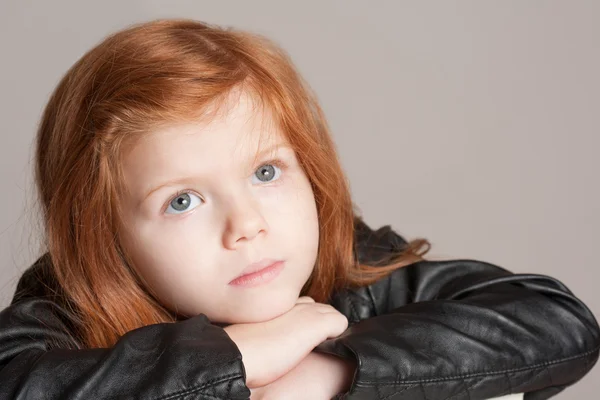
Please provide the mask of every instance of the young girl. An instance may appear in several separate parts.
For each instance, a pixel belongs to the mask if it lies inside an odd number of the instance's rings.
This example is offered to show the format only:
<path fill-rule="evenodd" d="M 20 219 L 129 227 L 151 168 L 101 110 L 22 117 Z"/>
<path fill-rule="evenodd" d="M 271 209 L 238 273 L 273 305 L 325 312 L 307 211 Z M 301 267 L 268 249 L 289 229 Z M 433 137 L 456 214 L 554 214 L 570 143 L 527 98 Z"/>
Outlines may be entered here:
<path fill-rule="evenodd" d="M 158 20 L 132 26 L 108 37 L 78 60 L 59 83 L 44 112 L 37 137 L 36 180 L 43 208 L 47 250 L 20 279 L 12 303 L 0 313 L 0 399 L 377 399 L 483 399 L 523 392 L 526 399 L 546 399 L 578 381 L 597 363 L 600 331 L 593 314 L 560 281 L 544 275 L 516 274 L 489 263 L 473 260 L 432 261 L 422 258 L 431 245 L 424 238 L 407 242 L 387 225 L 372 231 L 355 212 L 348 187 L 325 119 L 316 99 L 284 51 L 262 36 L 188 20 Z"/>

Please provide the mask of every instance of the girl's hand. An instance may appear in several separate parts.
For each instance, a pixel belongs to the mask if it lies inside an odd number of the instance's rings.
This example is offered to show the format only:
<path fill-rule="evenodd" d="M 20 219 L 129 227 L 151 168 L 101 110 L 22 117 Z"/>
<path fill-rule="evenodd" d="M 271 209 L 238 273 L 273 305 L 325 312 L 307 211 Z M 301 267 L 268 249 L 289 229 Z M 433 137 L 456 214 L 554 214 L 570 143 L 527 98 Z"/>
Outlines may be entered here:
<path fill-rule="evenodd" d="M 229 325 L 224 329 L 240 350 L 246 374 L 246 384 L 250 389 L 264 386 L 283 376 L 296 366 L 319 344 L 329 338 L 337 337 L 346 330 L 348 323 L 347 318 L 332 306 L 327 304 L 317 303 L 310 297 L 304 296 L 299 298 L 294 306 L 287 312 L 273 319 L 259 323 L 246 323 Z"/>
<path fill-rule="evenodd" d="M 262 387 L 251 389 L 251 400 L 278 400 L 282 399 L 291 400 L 302 399 L 329 400 L 338 394 L 347 392 L 350 388 L 356 367 L 356 362 L 327 354 L 315 352 L 311 352 L 292 370 L 272 383 Z"/>

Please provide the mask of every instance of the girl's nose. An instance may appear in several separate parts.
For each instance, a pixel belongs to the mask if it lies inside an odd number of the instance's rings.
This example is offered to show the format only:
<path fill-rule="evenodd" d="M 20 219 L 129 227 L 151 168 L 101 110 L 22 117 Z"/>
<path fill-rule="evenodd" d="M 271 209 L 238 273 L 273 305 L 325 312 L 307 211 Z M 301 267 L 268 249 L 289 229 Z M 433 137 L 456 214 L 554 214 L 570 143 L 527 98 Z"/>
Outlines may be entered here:
<path fill-rule="evenodd" d="M 232 206 L 229 210 L 226 221 L 227 226 L 225 230 L 224 244 L 226 248 L 234 249 L 243 243 L 252 240 L 263 231 L 263 234 L 267 232 L 267 223 L 260 211 L 252 202 L 245 201 L 241 201 Z"/>

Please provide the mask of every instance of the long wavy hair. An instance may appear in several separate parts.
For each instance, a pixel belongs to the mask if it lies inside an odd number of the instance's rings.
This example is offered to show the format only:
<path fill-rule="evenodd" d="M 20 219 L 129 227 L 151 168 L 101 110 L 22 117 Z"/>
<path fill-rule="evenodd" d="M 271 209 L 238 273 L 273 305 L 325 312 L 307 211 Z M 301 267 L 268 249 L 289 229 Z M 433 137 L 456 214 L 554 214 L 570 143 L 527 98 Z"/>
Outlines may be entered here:
<path fill-rule="evenodd" d="M 295 150 L 300 164 L 311 183 L 318 211 L 320 238 L 316 267 L 300 294 L 313 297 L 317 302 L 327 302 L 333 292 L 342 287 L 358 287 L 375 282 L 396 269 L 421 260 L 431 245 L 426 239 L 415 239 L 381 263 L 366 265 L 359 263 L 355 253 L 354 231 L 357 212 L 351 200 L 349 185 L 343 171 L 325 118 L 315 95 L 296 70 L 288 54 L 265 36 L 187 19 L 159 19 L 132 25 L 109 35 L 75 62 L 61 79 L 44 109 L 36 139 L 35 180 L 42 211 L 44 242 L 51 261 L 53 278 L 59 285 L 64 303 L 75 315 L 79 342 L 87 348 L 112 346 L 127 331 L 151 324 L 177 321 L 177 316 L 163 306 L 136 273 L 131 260 L 119 238 L 119 227 L 122 221 L 119 197 L 124 187 L 120 159 L 126 148 L 147 132 L 166 124 L 196 120 L 209 115 L 208 110 L 221 103 L 234 88 L 242 87 L 271 109 L 277 123 Z"/>

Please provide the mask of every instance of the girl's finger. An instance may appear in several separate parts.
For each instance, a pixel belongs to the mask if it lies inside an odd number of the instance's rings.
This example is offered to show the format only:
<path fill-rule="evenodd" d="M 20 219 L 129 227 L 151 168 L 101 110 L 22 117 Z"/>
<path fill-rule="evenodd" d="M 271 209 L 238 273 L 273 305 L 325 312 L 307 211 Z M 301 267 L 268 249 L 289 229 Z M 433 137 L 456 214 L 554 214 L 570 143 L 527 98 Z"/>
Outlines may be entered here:
<path fill-rule="evenodd" d="M 315 301 L 315 300 L 308 296 L 302 296 L 297 299 L 296 304 L 301 303 L 314 303 Z"/>

